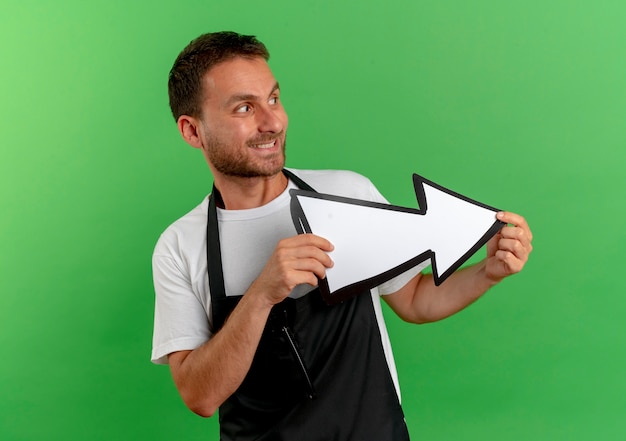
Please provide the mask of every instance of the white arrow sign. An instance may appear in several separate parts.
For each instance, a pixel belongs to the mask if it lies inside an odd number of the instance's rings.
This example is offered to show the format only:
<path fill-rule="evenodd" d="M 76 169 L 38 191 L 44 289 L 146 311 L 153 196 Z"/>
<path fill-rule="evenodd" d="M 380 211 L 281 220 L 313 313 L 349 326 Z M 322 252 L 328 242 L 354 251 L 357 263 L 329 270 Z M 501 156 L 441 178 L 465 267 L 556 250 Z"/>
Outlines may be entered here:
<path fill-rule="evenodd" d="M 330 254 L 334 262 L 333 268 L 327 269 L 326 278 L 319 282 L 321 294 L 328 303 L 337 303 L 374 287 L 430 258 L 435 284 L 439 285 L 505 225 L 496 219 L 495 214 L 498 210 L 463 196 L 414 174 L 413 178 L 419 209 L 414 209 L 300 190 L 291 190 L 291 214 L 298 233 L 312 233 L 327 239 L 336 247 Z"/>

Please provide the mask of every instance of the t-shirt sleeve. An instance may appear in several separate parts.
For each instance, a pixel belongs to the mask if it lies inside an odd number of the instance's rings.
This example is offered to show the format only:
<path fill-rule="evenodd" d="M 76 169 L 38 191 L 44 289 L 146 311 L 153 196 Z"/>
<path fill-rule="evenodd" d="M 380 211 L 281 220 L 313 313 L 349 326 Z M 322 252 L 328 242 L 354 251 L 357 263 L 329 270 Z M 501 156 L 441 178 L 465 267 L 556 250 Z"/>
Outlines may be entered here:
<path fill-rule="evenodd" d="M 419 273 L 429 266 L 431 260 L 428 260 L 423 262 L 390 280 L 378 286 L 378 290 L 381 295 L 385 295 L 392 294 L 396 292 L 402 288 L 414 277 Z"/>
<path fill-rule="evenodd" d="M 209 324 L 207 310 L 194 293 L 189 278 L 181 264 L 172 257 L 155 253 L 152 264 L 155 293 L 155 309 L 152 354 L 151 359 L 154 364 L 167 364 L 167 355 L 173 352 L 184 350 L 192 350 L 200 346 L 210 338 Z"/>

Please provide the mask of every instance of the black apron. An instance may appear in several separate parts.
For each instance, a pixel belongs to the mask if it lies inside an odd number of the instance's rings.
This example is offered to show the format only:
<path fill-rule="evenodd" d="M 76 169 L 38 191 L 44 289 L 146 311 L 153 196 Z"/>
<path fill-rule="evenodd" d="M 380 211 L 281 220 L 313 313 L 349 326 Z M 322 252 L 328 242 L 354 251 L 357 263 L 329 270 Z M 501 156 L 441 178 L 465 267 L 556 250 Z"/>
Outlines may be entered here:
<path fill-rule="evenodd" d="M 333 306 L 325 305 L 317 289 L 298 299 L 288 298 L 273 307 L 249 371 L 242 384 L 219 408 L 220 436 L 221 441 L 276 441 L 280 440 L 299 441 L 317 440 L 322 441 L 405 441 L 409 439 L 404 417 L 385 357 L 371 296 L 369 291 Z M 216 203 L 221 197 L 215 186 L 209 200 L 207 231 L 207 258 L 212 310 L 213 333 L 217 333 L 242 296 L 226 296 L 222 269 Z M 315 191 L 287 169 L 284 174 L 303 190 Z"/>

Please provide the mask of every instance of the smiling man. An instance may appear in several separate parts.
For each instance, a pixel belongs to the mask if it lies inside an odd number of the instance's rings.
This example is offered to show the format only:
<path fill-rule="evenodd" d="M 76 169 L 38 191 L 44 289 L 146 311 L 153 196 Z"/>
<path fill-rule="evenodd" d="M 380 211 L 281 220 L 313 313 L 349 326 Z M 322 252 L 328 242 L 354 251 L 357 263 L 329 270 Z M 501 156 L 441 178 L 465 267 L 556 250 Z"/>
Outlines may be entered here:
<path fill-rule="evenodd" d="M 408 440 L 408 433 L 400 403 L 400 393 L 390 343 L 379 302 L 382 297 L 403 320 L 421 324 L 442 319 L 468 306 L 496 283 L 522 269 L 531 250 L 532 235 L 524 219 L 515 213 L 500 212 L 497 217 L 508 225 L 488 243 L 486 259 L 454 274 L 440 287 L 435 287 L 431 276 L 421 274 L 422 267 L 414 268 L 382 285 L 335 306 L 325 306 L 315 286 L 333 264 L 329 254 L 334 246 L 321 236 L 297 235 L 289 214 L 289 189 L 298 188 L 377 202 L 387 202 L 366 177 L 349 172 L 284 169 L 288 118 L 280 100 L 280 88 L 268 65 L 269 52 L 256 38 L 227 31 L 202 35 L 182 50 L 170 72 L 169 87 L 170 106 L 183 140 L 202 151 L 215 180 L 212 192 L 194 209 L 170 226 L 160 237 L 152 257 L 156 299 L 152 362 L 169 365 L 176 385 L 187 407 L 201 416 L 210 416 L 219 410 L 221 440 Z"/>

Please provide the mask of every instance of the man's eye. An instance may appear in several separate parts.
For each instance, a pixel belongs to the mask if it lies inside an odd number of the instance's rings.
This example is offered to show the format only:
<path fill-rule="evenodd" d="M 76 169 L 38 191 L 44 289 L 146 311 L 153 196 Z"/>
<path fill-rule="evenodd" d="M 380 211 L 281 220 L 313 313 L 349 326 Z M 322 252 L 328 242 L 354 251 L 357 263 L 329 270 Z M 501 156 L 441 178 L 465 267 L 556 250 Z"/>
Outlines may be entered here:
<path fill-rule="evenodd" d="M 277 104 L 278 102 L 278 97 L 273 97 L 269 99 L 269 103 L 272 105 Z"/>
<path fill-rule="evenodd" d="M 243 105 L 239 107 L 236 110 L 237 113 L 245 113 L 250 111 L 250 106 L 248 105 Z"/>

